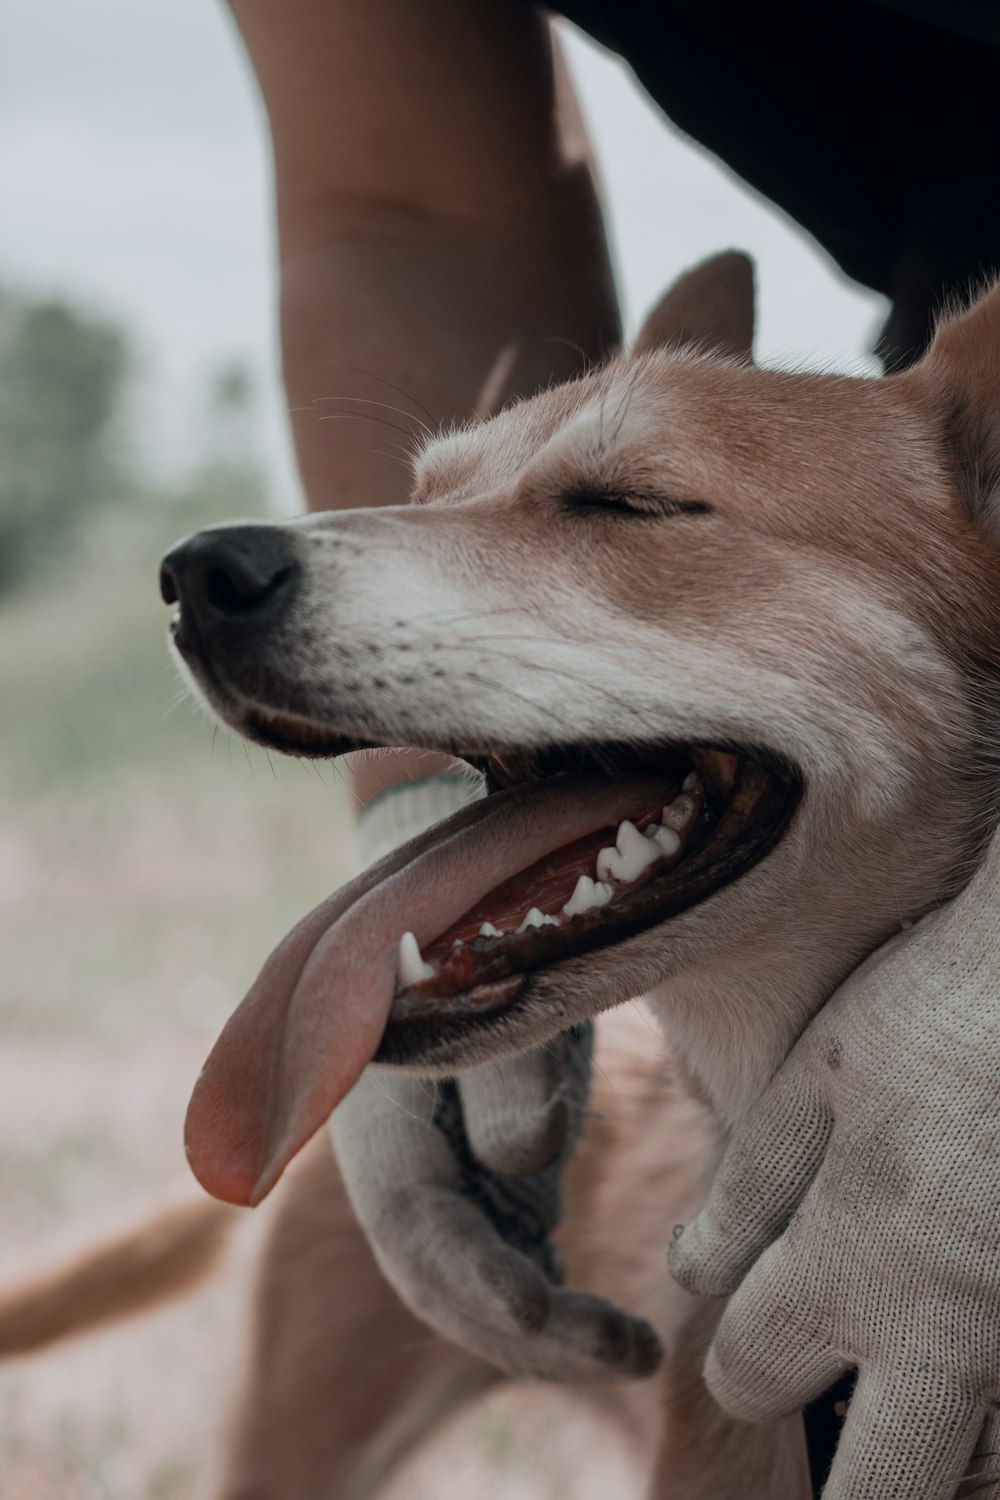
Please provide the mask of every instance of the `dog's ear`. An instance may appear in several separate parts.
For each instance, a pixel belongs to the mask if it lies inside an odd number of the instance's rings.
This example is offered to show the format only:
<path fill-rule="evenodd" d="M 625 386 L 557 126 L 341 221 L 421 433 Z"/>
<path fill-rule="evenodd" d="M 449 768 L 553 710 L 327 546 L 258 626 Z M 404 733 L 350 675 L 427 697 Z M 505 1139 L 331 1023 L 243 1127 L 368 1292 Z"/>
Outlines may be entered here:
<path fill-rule="evenodd" d="M 920 381 L 931 381 L 936 404 L 943 407 L 948 443 L 953 459 L 955 476 L 977 528 L 995 544 L 1000 544 L 1000 281 L 964 311 L 948 313 L 939 324 L 927 354 L 911 374 Z"/>
<path fill-rule="evenodd" d="M 711 258 L 686 273 L 670 288 L 647 316 L 632 347 L 632 353 L 643 353 L 664 347 L 694 346 L 702 351 L 721 353 L 747 361 L 751 361 L 754 330 L 754 269 L 752 261 L 741 252 L 729 251 Z"/>

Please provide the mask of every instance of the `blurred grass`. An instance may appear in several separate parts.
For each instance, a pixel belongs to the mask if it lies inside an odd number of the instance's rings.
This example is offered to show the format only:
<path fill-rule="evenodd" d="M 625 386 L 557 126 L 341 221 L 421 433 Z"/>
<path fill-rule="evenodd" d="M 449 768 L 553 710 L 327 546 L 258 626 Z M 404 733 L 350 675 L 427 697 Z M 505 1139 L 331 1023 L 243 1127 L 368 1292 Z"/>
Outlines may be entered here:
<path fill-rule="evenodd" d="M 114 1136 L 109 1132 L 92 1127 L 60 1132 L 33 1149 L 18 1145 L 0 1148 L 0 1198 L 7 1216 L 23 1211 L 26 1205 L 57 1213 L 69 1208 L 82 1183 L 95 1176 L 121 1170 L 121 1154 Z"/>
<path fill-rule="evenodd" d="M 255 512 L 260 497 L 238 473 L 216 472 L 178 503 L 141 495 L 99 513 L 77 553 L 0 602 L 0 1205 L 4 1224 L 2 1281 L 30 1274 L 37 1253 L 59 1261 L 68 1240 L 86 1244 L 159 1197 L 171 1181 L 186 1180 L 179 1123 L 201 1060 L 272 946 L 304 912 L 350 874 L 352 827 L 340 770 L 269 758 L 214 725 L 183 689 L 166 651 L 167 610 L 157 594 L 158 557 L 175 538 L 203 524 Z M 245 1316 L 240 1288 L 217 1285 L 155 1318 L 0 1368 L 0 1500 L 194 1500 L 203 1493 L 226 1413 L 233 1340 L 221 1335 Z"/>
<path fill-rule="evenodd" d="M 239 494 L 210 486 L 186 505 L 149 501 L 134 514 L 104 517 L 82 558 L 0 605 L 0 936 L 4 957 L 0 1020 L 4 1034 L 54 1032 L 126 1039 L 152 1018 L 213 1002 L 217 1012 L 236 999 L 271 945 L 299 914 L 349 873 L 349 828 L 345 789 L 340 769 L 271 759 L 215 726 L 184 690 L 165 650 L 166 610 L 157 597 L 157 567 L 162 548 L 187 529 L 238 512 Z"/>

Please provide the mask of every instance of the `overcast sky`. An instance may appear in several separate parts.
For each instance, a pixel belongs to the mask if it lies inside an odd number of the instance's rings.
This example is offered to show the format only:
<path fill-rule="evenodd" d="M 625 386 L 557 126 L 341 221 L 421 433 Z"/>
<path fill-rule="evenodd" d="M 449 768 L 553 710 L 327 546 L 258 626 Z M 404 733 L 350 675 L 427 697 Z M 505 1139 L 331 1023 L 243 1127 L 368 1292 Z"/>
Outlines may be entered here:
<path fill-rule="evenodd" d="M 229 357 L 246 356 L 265 379 L 264 447 L 280 499 L 293 504 L 296 494 L 285 447 L 274 347 L 274 292 L 270 173 L 265 125 L 251 77 L 223 3 L 213 0 L 32 0 L 6 9 L 0 63 L 0 282 L 44 293 L 67 293 L 126 318 L 136 332 L 147 377 L 145 411 L 152 446 L 166 468 L 180 472 L 196 457 L 206 418 L 199 406 L 207 371 Z M 569 51 L 603 171 L 627 314 L 632 324 L 678 270 L 718 249 L 738 245 L 757 257 L 761 303 L 759 359 L 858 370 L 882 314 L 879 299 L 842 280 L 823 255 L 768 206 L 667 128 L 619 65 L 573 36 Z"/>

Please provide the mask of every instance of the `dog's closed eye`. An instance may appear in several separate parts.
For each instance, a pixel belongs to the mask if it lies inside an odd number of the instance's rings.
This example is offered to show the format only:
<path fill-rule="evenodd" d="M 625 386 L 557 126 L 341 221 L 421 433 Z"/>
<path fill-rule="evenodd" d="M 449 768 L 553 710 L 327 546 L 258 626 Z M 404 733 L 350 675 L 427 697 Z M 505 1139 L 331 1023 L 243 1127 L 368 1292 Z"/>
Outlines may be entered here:
<path fill-rule="evenodd" d="M 661 519 L 682 515 L 698 516 L 712 514 L 712 507 L 705 502 L 678 498 L 639 490 L 617 490 L 609 488 L 579 486 L 563 493 L 561 500 L 564 509 L 575 514 L 604 514 L 643 519 Z"/>

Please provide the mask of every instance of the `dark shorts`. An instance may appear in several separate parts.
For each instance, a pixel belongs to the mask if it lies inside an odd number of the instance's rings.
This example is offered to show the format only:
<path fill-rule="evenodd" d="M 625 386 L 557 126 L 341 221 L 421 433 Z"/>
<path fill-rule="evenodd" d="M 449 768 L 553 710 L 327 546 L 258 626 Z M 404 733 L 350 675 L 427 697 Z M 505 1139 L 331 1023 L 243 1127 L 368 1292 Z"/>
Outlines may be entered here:
<path fill-rule="evenodd" d="M 630 0 L 566 0 L 553 7 L 623 57 L 670 120 L 795 219 L 828 251 L 848 275 L 888 296 L 895 307 L 887 329 L 887 355 L 893 364 L 911 358 L 924 346 L 937 305 L 948 295 L 962 295 L 1000 265 L 1000 5 L 993 0 L 840 0 L 826 4 L 772 0 L 690 0 L 683 4 Z"/>

